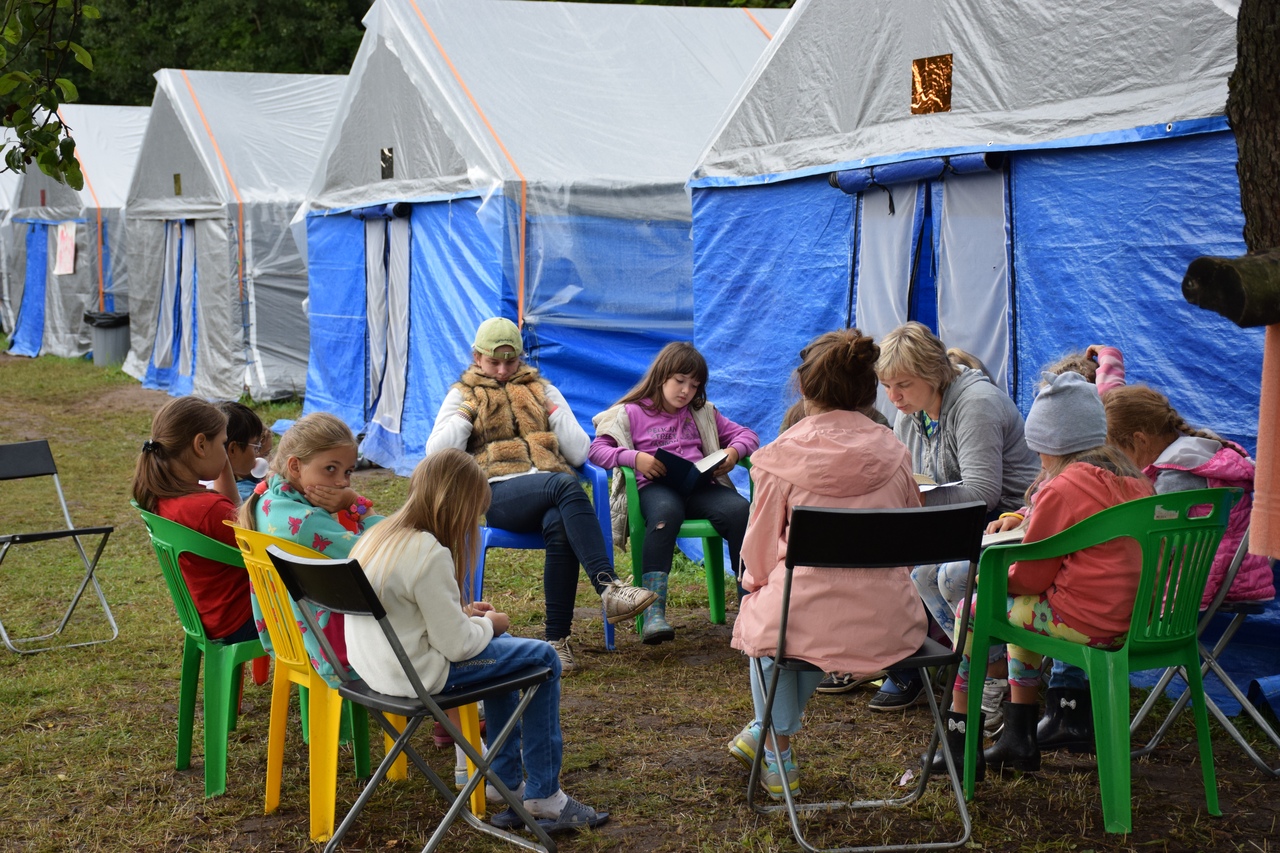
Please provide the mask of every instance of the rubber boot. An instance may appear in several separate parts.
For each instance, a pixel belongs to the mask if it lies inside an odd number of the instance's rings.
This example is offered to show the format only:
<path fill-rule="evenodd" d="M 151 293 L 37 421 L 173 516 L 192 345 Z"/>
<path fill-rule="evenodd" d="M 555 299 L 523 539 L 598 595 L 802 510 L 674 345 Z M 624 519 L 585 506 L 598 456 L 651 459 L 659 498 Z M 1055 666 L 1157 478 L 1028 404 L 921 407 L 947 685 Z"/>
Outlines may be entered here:
<path fill-rule="evenodd" d="M 1090 691 L 1086 688 L 1049 688 L 1046 693 L 1046 711 L 1037 728 L 1037 740 L 1041 749 L 1047 751 L 1065 749 L 1073 753 L 1094 754 L 1096 750 Z"/>
<path fill-rule="evenodd" d="M 1041 758 L 1036 729 L 1040 713 L 1038 703 L 1024 703 L 1004 702 L 1004 726 L 996 742 L 985 751 L 985 759 L 988 765 L 997 770 L 1007 768 L 1025 771 L 1036 771 L 1040 769 Z"/>
<path fill-rule="evenodd" d="M 674 640 L 676 631 L 665 619 L 665 607 L 667 599 L 669 574 L 663 572 L 653 572 L 642 575 L 643 587 L 655 593 L 658 598 L 643 612 L 643 622 L 642 643 L 653 645 Z"/>
<path fill-rule="evenodd" d="M 947 710 L 945 717 L 946 728 L 945 739 L 963 779 L 967 720 L 967 714 Z M 947 779 L 947 766 L 940 746 L 930 766 L 930 775 Z M 985 776 L 986 762 L 981 748 L 978 752 L 975 780 L 982 781 Z M 979 726 L 985 721 L 980 715 Z M 925 756 L 921 756 L 922 763 Z"/>

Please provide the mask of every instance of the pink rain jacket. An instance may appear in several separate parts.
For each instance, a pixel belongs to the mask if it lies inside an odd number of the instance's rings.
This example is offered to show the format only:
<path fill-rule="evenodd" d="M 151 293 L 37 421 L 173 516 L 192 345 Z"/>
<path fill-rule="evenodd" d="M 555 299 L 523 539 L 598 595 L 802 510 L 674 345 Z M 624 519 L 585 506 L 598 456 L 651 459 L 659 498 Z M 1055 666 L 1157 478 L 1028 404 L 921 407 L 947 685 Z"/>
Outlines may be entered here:
<path fill-rule="evenodd" d="M 752 456 L 752 475 L 755 489 L 750 523 L 743 543 L 744 585 L 751 593 L 743 601 L 734 628 L 732 646 L 754 657 L 775 655 L 779 621 L 790 510 L 797 505 L 854 508 L 916 507 L 921 503 L 907 450 L 891 431 L 856 412 L 836 411 L 806 417 Z M 828 670 L 864 675 L 880 670 L 917 651 L 926 635 L 926 614 L 907 567 L 892 569 L 820 569 L 796 567 L 794 571 L 786 652 Z"/>

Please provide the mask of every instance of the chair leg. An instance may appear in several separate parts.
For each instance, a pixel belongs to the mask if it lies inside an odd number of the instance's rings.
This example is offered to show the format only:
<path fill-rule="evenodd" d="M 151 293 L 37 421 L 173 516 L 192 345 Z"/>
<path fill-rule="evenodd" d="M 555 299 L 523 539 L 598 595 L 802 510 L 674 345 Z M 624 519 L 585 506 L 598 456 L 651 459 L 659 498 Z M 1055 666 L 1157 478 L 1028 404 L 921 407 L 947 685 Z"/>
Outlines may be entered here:
<path fill-rule="evenodd" d="M 1188 654 L 1188 662 L 1184 664 L 1188 677 L 1198 738 L 1207 809 L 1211 815 L 1220 815 L 1221 811 L 1219 805 L 1211 738 L 1208 722 L 1207 702 L 1204 694 L 1198 650 Z"/>
<path fill-rule="evenodd" d="M 1086 667 L 1090 685 L 1097 747 L 1097 761 L 1105 831 L 1113 833 L 1128 833 L 1132 831 L 1131 768 L 1129 729 L 1129 672 L 1122 655 L 1099 653 L 1094 659 L 1096 665 Z"/>
<path fill-rule="evenodd" d="M 231 724 L 231 715 L 236 693 L 236 675 L 241 670 L 240 666 L 230 664 L 222 648 L 216 648 L 216 644 L 206 650 L 204 682 L 204 757 L 205 793 L 207 798 L 224 794 L 226 788 L 227 742 Z"/>
<path fill-rule="evenodd" d="M 272 686 L 272 695 L 269 722 L 264 814 L 272 814 L 279 806 L 283 764 L 287 727 L 288 709 L 292 684 L 287 667 L 277 667 Z"/>
<path fill-rule="evenodd" d="M 309 721 L 310 735 L 309 758 L 310 824 L 311 840 L 318 842 L 328 840 L 333 834 L 340 725 L 341 721 L 342 701 L 341 696 L 318 676 L 313 674 L 310 685 L 312 696 Z"/>
<path fill-rule="evenodd" d="M 264 655 L 253 660 L 252 665 L 253 679 L 254 683 L 260 686 L 265 685 L 270 677 L 270 656 Z"/>
<path fill-rule="evenodd" d="M 354 766 L 356 778 L 361 780 L 368 779 L 371 775 L 370 744 L 367 710 L 364 706 L 343 700 L 343 715 L 344 723 L 351 729 Z"/>
<path fill-rule="evenodd" d="M 194 717 L 202 660 L 202 652 L 198 643 L 190 637 L 184 637 L 183 654 L 180 685 L 176 769 L 184 770 L 189 768 L 191 753 L 194 723 Z"/>
<path fill-rule="evenodd" d="M 406 757 L 402 752 L 386 772 L 386 778 L 391 781 L 404 781 L 407 777 L 407 766 L 408 762 Z M 408 720 L 402 716 L 387 714 L 386 718 L 399 732 L 403 732 Z M 384 755 L 391 752 L 394 746 L 394 742 L 390 735 L 384 733 Z"/>
<path fill-rule="evenodd" d="M 460 730 L 466 739 L 477 751 L 481 751 L 481 738 L 479 722 L 478 705 L 474 703 L 459 708 Z M 485 792 L 483 785 L 478 785 L 470 797 L 470 805 L 472 813 L 477 817 L 483 819 L 486 811 Z M 466 762 L 468 778 L 476 772 L 476 767 L 473 761 L 468 756 Z"/>
<path fill-rule="evenodd" d="M 723 552 L 723 539 L 718 537 L 703 539 L 704 553 L 704 566 L 709 602 L 710 621 L 714 624 L 724 624 L 726 620 L 725 613 L 725 582 Z"/>

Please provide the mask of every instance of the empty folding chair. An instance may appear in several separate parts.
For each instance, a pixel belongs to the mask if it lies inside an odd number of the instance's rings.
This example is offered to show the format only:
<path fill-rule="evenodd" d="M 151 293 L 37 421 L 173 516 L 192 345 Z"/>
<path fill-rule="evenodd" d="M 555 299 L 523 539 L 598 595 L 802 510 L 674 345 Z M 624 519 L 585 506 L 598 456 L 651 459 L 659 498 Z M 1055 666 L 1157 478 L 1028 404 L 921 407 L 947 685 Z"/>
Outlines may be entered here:
<path fill-rule="evenodd" d="M 69 648 L 107 642 L 118 637 L 118 628 L 95 574 L 97 565 L 113 527 L 76 528 L 70 516 L 50 447 L 45 439 L 0 445 L 0 480 L 7 481 L 50 476 L 67 528 L 36 532 L 6 533 L 0 536 L 0 564 L 13 546 L 70 538 L 83 565 L 84 573 L 55 629 L 49 633 L 25 637 L 10 637 L 0 621 L 0 637 L 8 649 L 23 655 L 56 648 Z M 97 596 L 111 630 L 111 637 L 79 642 L 43 644 L 62 634 L 85 592 L 91 586 Z M 97 548 L 90 558 L 81 541 L 81 537 L 101 536 Z M 15 512 L 8 516 L 15 521 L 24 515 Z"/>
<path fill-rule="evenodd" d="M 319 560 L 294 557 L 271 545 L 267 552 L 293 600 L 351 616 L 364 616 L 376 619 L 417 696 L 405 697 L 377 693 L 345 667 L 335 666 L 342 683 L 337 690 L 342 697 L 366 707 L 394 742 L 381 764 L 326 846 L 325 851 L 334 851 L 398 756 L 405 754 L 450 805 L 422 852 L 430 853 L 440 845 L 448 828 L 459 815 L 472 827 L 529 849 L 554 853 L 557 847 L 516 796 L 490 768 L 488 756 L 498 754 L 541 684 L 554 677 L 551 668 L 530 667 L 513 676 L 492 681 L 480 687 L 432 695 L 427 693 L 361 566 L 355 559 Z M 423 722 L 430 719 L 441 723 L 477 770 L 460 792 L 455 793 L 421 757 L 410 741 Z M 523 691 L 523 696 L 506 726 L 491 739 L 488 751 L 482 755 L 450 721 L 445 711 L 512 692 Z M 482 821 L 464 808 L 472 793 L 486 780 L 535 834 L 540 845 Z M 316 632 L 332 661 L 338 660 L 307 607 L 298 608 L 311 631 Z M 401 731 L 388 718 L 390 714 L 408 719 Z"/>
<path fill-rule="evenodd" d="M 771 678 L 765 681 L 758 657 L 750 661 L 766 688 L 762 730 L 774 736 L 771 717 L 780 669 L 821 672 L 822 668 L 786 654 L 786 638 L 794 567 L 801 566 L 822 569 L 889 569 L 921 564 L 962 561 L 970 562 L 969 589 L 973 584 L 987 510 L 981 501 L 948 506 L 894 509 L 847 509 L 798 506 L 791 511 L 776 661 Z M 788 783 L 782 784 L 783 805 L 757 805 L 755 795 L 762 772 L 764 748 L 756 749 L 748 784 L 748 800 L 754 810 L 763 813 L 786 810 L 797 842 L 806 850 L 836 853 L 946 849 L 966 844 L 972 828 L 964 797 L 958 755 L 952 756 L 946 745 L 944 716 L 932 689 L 925 689 L 934 727 L 918 784 L 904 796 L 868 800 L 797 803 Z M 806 840 L 799 819 L 800 813 L 907 806 L 923 795 L 934 755 L 941 744 L 962 829 L 961 835 L 954 840 L 893 845 L 872 845 L 816 848 Z M 944 683 L 961 658 L 961 652 L 955 651 L 928 637 L 916 653 L 892 665 L 896 669 L 916 669 L 925 685 L 931 684 L 928 668 L 937 668 Z M 968 631 L 969 607 L 965 604 L 959 626 L 961 638 Z"/>
<path fill-rule="evenodd" d="M 1229 615 L 1230 620 L 1211 649 L 1199 640 L 1202 678 L 1211 670 L 1273 745 L 1280 749 L 1280 736 L 1228 675 L 1219 662 L 1220 657 L 1250 615 L 1258 615 L 1264 611 L 1265 602 L 1249 601 L 1226 602 L 1225 598 L 1248 552 L 1249 536 L 1246 531 L 1220 588 L 1202 615 L 1197 630 L 1198 639 L 1216 615 Z M 1272 777 L 1280 776 L 1280 766 L 1273 767 L 1262 758 L 1207 692 L 1204 697 L 1207 709 L 1261 771 Z M 1175 675 L 1188 685 L 1187 673 L 1183 667 L 1168 667 L 1132 721 L 1130 728 L 1131 735 L 1135 735 Z M 1156 748 L 1180 713 L 1185 709 L 1191 698 L 1190 687 L 1185 687 L 1157 730 L 1146 744 L 1132 751 L 1134 757 L 1148 754 Z"/>

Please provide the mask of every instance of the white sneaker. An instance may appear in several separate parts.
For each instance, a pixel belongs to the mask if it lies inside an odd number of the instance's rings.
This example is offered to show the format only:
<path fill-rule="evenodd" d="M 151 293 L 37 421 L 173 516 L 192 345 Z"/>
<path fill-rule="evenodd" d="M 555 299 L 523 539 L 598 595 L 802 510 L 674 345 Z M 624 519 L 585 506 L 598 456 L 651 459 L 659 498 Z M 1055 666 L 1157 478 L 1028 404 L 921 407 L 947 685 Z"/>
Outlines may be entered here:
<path fill-rule="evenodd" d="M 633 586 L 629 580 L 615 579 L 606 584 L 601 596 L 607 621 L 612 625 L 634 617 L 643 611 L 658 598 L 656 593 L 650 590 Z"/>
<path fill-rule="evenodd" d="M 575 671 L 576 665 L 572 651 L 569 642 L 569 637 L 559 638 L 561 639 L 547 641 L 555 650 L 560 660 L 562 667 L 562 677 Z"/>
<path fill-rule="evenodd" d="M 1003 725 L 1003 702 L 1009 697 L 1009 687 L 1007 678 L 997 678 L 987 677 L 984 683 L 981 707 L 984 715 L 984 734 L 988 737 L 996 737 Z"/>

